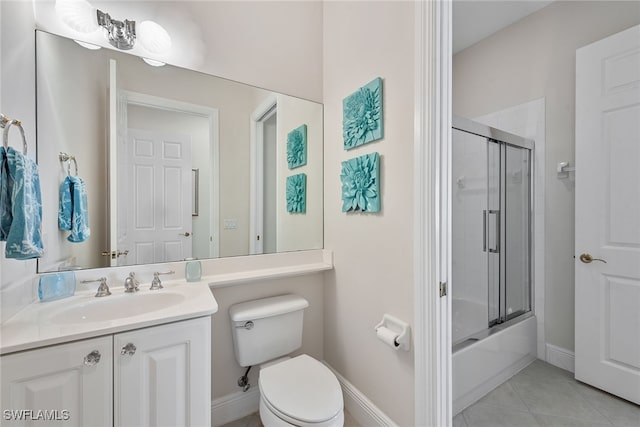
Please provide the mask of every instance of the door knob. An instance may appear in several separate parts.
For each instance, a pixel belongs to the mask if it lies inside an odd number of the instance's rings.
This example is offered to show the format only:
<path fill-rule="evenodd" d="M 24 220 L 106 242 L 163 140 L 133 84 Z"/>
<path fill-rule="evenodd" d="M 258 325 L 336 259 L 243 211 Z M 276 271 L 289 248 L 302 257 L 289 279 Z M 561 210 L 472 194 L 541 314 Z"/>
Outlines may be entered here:
<path fill-rule="evenodd" d="M 190 232 L 186 232 L 184 233 L 180 233 L 178 234 L 186 237 L 192 236 L 191 235 L 191 233 Z"/>
<path fill-rule="evenodd" d="M 608 263 L 604 259 L 594 258 L 589 254 L 587 253 L 582 253 L 579 258 L 584 263 L 590 263 L 594 261 L 599 261 L 604 263 Z"/>

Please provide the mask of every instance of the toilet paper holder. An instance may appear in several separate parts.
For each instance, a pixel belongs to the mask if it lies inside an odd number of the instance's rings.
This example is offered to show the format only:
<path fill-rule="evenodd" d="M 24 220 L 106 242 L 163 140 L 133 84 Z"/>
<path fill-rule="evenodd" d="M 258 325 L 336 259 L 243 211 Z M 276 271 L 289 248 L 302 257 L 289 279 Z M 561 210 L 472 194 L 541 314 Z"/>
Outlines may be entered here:
<path fill-rule="evenodd" d="M 377 332 L 381 328 L 385 328 L 393 333 L 395 336 L 393 344 L 395 347 L 406 351 L 410 351 L 410 326 L 405 322 L 389 314 L 383 314 L 383 320 L 375 326 L 374 330 Z M 381 337 L 379 333 L 377 337 Z"/>

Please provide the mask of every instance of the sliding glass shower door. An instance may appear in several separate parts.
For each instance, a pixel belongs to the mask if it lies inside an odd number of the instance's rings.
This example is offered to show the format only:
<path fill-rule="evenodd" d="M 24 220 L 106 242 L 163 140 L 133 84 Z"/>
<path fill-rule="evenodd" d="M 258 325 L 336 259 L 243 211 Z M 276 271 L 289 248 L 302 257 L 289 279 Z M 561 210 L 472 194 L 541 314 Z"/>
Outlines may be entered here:
<path fill-rule="evenodd" d="M 453 300 L 452 332 L 454 345 L 469 339 L 475 340 L 491 327 L 505 322 L 531 310 L 531 263 L 530 259 L 531 229 L 531 147 L 526 146 L 532 142 L 503 132 L 465 120 L 456 119 L 452 133 L 453 140 L 452 149 L 452 276 L 451 285 Z"/>

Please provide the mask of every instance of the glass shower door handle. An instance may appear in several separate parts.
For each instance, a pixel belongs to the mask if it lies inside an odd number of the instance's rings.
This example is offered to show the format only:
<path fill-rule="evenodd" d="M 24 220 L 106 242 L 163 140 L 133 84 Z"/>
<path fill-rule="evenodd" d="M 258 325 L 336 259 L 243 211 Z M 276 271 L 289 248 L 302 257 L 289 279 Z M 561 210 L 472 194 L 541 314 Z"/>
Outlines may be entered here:
<path fill-rule="evenodd" d="M 487 210 L 483 210 L 483 221 L 482 219 L 483 227 L 483 252 L 487 252 Z"/>
<path fill-rule="evenodd" d="M 489 249 L 489 253 L 500 253 L 500 241 L 501 237 L 500 232 L 500 210 L 488 210 L 489 215 L 495 215 L 495 232 L 494 247 Z M 485 243 L 486 245 L 486 238 Z M 486 220 L 485 223 L 486 225 Z"/>

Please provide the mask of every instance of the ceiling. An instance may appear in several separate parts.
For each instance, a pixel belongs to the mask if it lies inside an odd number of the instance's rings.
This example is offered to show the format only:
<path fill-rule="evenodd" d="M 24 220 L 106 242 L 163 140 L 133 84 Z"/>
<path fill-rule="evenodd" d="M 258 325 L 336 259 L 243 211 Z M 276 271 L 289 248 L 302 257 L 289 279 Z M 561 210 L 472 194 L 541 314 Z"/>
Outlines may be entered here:
<path fill-rule="evenodd" d="M 496 32 L 549 5 L 553 1 L 510 0 L 512 1 L 453 0 L 453 50 L 454 54 L 472 45 Z"/>

